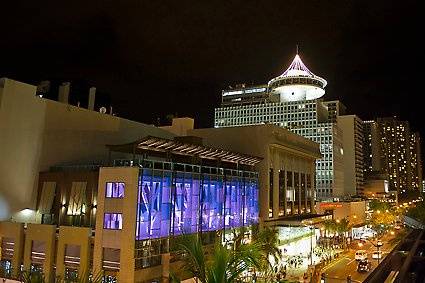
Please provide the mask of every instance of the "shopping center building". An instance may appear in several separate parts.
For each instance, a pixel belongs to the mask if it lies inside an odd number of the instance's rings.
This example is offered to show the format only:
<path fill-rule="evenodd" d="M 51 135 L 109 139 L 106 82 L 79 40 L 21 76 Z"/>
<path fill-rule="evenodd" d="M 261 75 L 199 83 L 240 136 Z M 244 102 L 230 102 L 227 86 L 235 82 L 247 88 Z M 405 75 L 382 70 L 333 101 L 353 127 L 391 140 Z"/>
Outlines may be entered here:
<path fill-rule="evenodd" d="M 1 265 L 7 276 L 17 277 L 21 271 L 40 270 L 50 282 L 56 277 L 65 278 L 104 271 L 106 282 L 165 282 L 172 270 L 185 278 L 180 257 L 173 250 L 174 239 L 184 233 L 200 233 L 203 244 L 212 244 L 232 228 L 258 223 L 282 227 L 284 218 L 297 217 L 304 219 L 314 216 L 315 162 L 321 156 L 318 144 L 275 125 L 261 125 L 220 129 L 186 129 L 181 125 L 175 130 L 150 126 L 54 101 L 48 101 L 36 96 L 34 87 L 9 80 L 3 80 L 0 109 L 2 117 L 17 117 L 21 121 L 13 132 L 8 123 L 1 124 L 11 140 L 0 140 L 8 158 L 24 156 L 24 152 L 17 154 L 13 142 L 26 152 L 32 161 L 24 163 L 21 179 L 16 171 L 2 187 L 7 185 L 9 194 L 5 199 L 10 208 L 4 216 L 12 220 L 0 222 Z M 23 143 L 29 130 L 29 121 L 36 122 L 38 151 Z M 21 117 L 12 109 L 23 102 L 32 107 L 35 112 Z M 20 184 L 20 204 L 12 203 L 14 191 L 13 183 Z M 7 175 L 10 169 L 1 167 L 1 174 Z M 307 225 L 300 220 L 298 225 Z"/>
<path fill-rule="evenodd" d="M 258 174 L 253 168 L 262 158 L 201 145 L 201 139 L 197 143 L 148 136 L 129 144 L 109 146 L 112 167 L 57 166 L 50 172 L 40 174 L 40 186 L 38 208 L 43 224 L 28 224 L 25 229 L 23 223 L 1 222 L 0 233 L 2 244 L 2 266 L 15 275 L 21 270 L 41 270 L 50 280 L 55 276 L 65 278 L 92 270 L 94 274 L 104 270 L 107 279 L 112 282 L 143 282 L 160 281 L 169 276 L 170 269 L 178 273 L 181 263 L 171 250 L 173 238 L 180 235 L 201 232 L 204 243 L 209 244 L 218 239 L 217 232 L 257 223 L 259 215 L 259 198 Z"/>

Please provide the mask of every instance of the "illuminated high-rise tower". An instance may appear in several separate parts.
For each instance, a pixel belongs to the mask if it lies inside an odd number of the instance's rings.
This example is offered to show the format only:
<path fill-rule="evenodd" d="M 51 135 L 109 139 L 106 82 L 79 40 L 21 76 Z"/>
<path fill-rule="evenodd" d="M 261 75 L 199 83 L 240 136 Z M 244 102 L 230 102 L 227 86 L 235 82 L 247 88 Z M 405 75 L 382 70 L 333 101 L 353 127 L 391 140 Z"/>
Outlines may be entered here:
<path fill-rule="evenodd" d="M 313 74 L 304 64 L 297 53 L 294 59 L 286 71 L 281 75 L 272 79 L 268 82 L 269 92 L 279 94 L 281 102 L 299 101 L 306 100 L 312 100 L 320 98 L 325 94 L 325 88 L 327 84 L 326 80 Z"/>
<path fill-rule="evenodd" d="M 326 199 L 332 197 L 340 197 L 346 195 L 344 187 L 342 134 L 335 121 L 329 119 L 328 106 L 322 101 L 327 81 L 311 72 L 302 61 L 300 56 L 297 54 L 289 66 L 281 75 L 270 80 L 267 84 L 248 87 L 244 85 L 222 91 L 222 106 L 215 109 L 215 127 L 229 127 L 271 123 L 288 129 L 295 133 L 319 143 L 323 157 L 316 162 L 316 199 Z M 285 196 L 290 200 L 294 196 Z"/>

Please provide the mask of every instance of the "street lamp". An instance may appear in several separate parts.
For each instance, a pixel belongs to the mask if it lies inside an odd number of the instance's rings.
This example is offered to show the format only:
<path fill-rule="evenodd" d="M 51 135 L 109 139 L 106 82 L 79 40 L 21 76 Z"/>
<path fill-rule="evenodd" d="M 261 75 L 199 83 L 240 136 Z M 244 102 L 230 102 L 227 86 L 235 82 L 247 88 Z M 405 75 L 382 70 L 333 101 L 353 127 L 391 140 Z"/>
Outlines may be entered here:
<path fill-rule="evenodd" d="M 371 241 L 368 239 L 367 239 L 373 246 L 377 248 L 377 254 L 378 266 L 379 264 L 380 258 L 380 254 L 379 249 L 382 245 L 383 247 L 383 245 L 382 241 L 378 240 L 377 239 L 377 243 L 375 244 Z"/>
<path fill-rule="evenodd" d="M 310 248 L 311 248 L 310 253 L 310 265 L 313 266 L 313 236 L 314 226 L 312 226 L 312 221 L 310 221 Z"/>

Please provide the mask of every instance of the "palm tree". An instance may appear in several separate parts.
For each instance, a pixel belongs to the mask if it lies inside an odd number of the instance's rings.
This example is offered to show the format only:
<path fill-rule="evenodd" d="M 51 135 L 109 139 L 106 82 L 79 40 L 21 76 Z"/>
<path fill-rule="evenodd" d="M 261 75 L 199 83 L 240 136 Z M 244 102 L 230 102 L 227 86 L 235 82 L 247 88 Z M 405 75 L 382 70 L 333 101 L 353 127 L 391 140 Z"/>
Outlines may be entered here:
<path fill-rule="evenodd" d="M 349 219 L 348 221 L 346 218 L 340 219 L 342 220 L 337 221 L 336 226 L 336 230 L 339 235 L 343 234 L 342 235 L 343 243 L 344 250 L 346 247 L 346 234 L 350 229 Z"/>
<path fill-rule="evenodd" d="M 337 223 L 333 220 L 329 219 L 330 220 L 326 220 L 323 222 L 323 226 L 325 231 L 325 236 L 328 236 L 330 232 L 331 233 L 335 232 L 336 224 Z"/>
<path fill-rule="evenodd" d="M 282 254 L 279 248 L 279 243 L 278 232 L 276 228 L 267 226 L 263 227 L 260 231 L 258 223 L 257 225 L 252 226 L 252 237 L 253 241 L 259 245 L 262 256 L 260 271 L 263 278 L 267 281 L 273 282 L 275 279 L 275 269 L 270 258 L 273 258 L 275 266 L 281 259 Z"/>
<path fill-rule="evenodd" d="M 178 246 L 183 254 L 184 268 L 188 272 L 200 282 L 205 283 L 226 283 L 235 282 L 246 271 L 251 267 L 260 267 L 261 256 L 259 246 L 255 243 L 241 245 L 235 249 L 228 249 L 219 243 L 215 245 L 213 250 L 209 256 L 208 252 L 208 248 L 202 245 L 200 237 L 195 234 L 182 236 L 178 244 Z"/>
<path fill-rule="evenodd" d="M 253 240 L 259 244 L 262 252 L 265 257 L 266 262 L 269 262 L 269 258 L 272 257 L 276 263 L 281 259 L 281 252 L 278 246 L 278 233 L 277 228 L 265 226 L 260 231 L 257 224 L 253 229 Z"/>

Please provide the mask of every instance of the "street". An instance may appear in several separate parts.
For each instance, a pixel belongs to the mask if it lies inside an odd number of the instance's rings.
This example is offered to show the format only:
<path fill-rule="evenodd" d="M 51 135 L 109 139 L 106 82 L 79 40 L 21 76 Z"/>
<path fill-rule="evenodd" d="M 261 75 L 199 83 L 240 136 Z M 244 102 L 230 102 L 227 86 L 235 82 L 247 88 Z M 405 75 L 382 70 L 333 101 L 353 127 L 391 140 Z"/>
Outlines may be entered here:
<path fill-rule="evenodd" d="M 357 247 L 358 240 L 354 242 L 356 243 L 352 245 L 348 253 L 345 253 L 345 255 L 328 265 L 322 272 L 326 274 L 326 283 L 331 283 L 346 282 L 347 276 L 351 275 L 352 282 L 363 282 L 372 271 L 376 268 L 378 264 L 378 260 L 372 258 L 372 253 L 378 249 L 368 241 L 365 242 L 362 247 Z M 358 262 L 354 258 L 356 250 L 361 250 L 359 249 L 368 251 L 368 258 L 371 263 L 371 271 L 362 273 L 357 272 L 357 266 Z M 383 252 L 383 256 L 380 262 L 385 258 L 394 247 L 395 243 L 391 244 L 387 243 L 395 236 L 393 235 L 385 234 L 381 239 L 383 246 L 379 248 Z"/>

